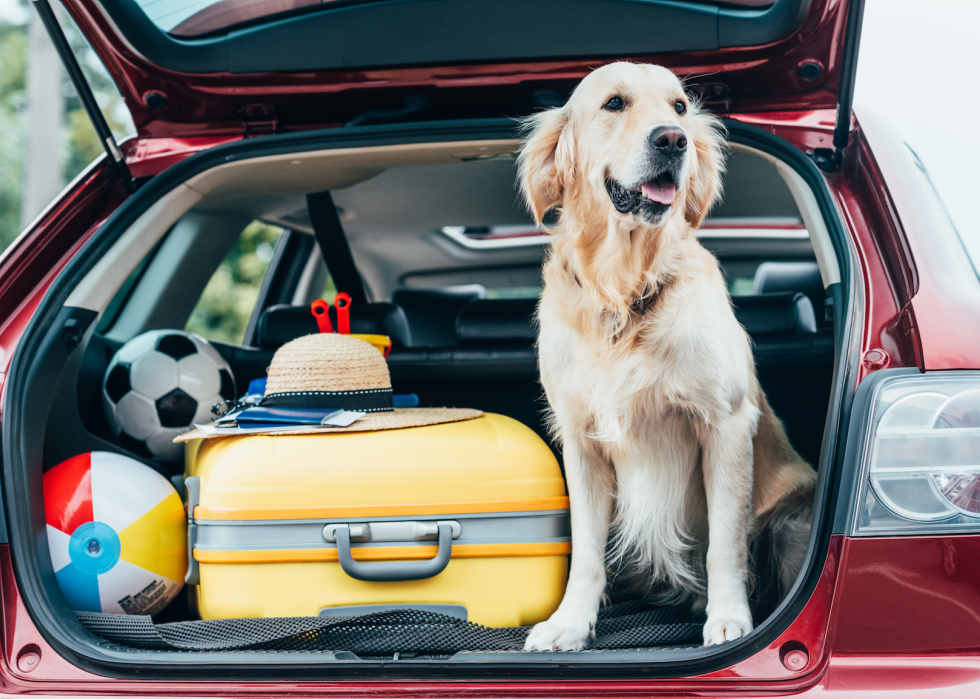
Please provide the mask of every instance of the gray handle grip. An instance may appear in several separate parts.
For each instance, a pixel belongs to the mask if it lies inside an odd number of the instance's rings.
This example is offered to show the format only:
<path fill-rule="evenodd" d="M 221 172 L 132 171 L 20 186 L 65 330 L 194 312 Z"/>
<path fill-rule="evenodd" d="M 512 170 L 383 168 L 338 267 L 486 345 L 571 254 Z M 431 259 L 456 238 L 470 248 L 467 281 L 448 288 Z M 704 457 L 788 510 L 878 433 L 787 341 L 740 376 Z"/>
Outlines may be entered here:
<path fill-rule="evenodd" d="M 442 572 L 450 562 L 452 546 L 452 526 L 448 523 L 439 523 L 438 528 L 438 553 L 434 558 L 421 561 L 383 562 L 365 563 L 354 560 L 351 553 L 350 532 L 349 527 L 345 526 L 336 528 L 336 542 L 340 565 L 346 574 L 357 580 L 377 582 L 390 582 L 416 580 L 430 578 Z"/>

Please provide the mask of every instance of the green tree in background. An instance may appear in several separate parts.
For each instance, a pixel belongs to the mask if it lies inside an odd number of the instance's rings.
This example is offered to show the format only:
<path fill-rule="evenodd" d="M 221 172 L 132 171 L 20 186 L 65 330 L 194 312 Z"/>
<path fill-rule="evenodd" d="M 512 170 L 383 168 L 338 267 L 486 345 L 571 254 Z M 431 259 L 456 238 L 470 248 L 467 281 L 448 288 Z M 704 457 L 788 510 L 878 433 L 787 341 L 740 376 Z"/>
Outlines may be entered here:
<path fill-rule="evenodd" d="M 0 24 L 0 253 L 19 234 L 23 145 L 23 114 L 26 104 L 25 83 L 26 34 L 22 26 Z"/>
<path fill-rule="evenodd" d="M 260 286 L 264 275 L 272 258 L 274 247 L 283 229 L 258 221 L 253 221 L 242 233 L 238 240 L 211 278 L 185 327 L 187 331 L 194 332 L 210 340 L 231 344 L 241 344 L 257 299 Z"/>
<path fill-rule="evenodd" d="M 25 134 L 29 126 L 25 82 L 26 73 L 27 37 L 26 25 L 9 23 L 0 19 L 0 253 L 20 234 L 20 220 Z M 66 13 L 60 12 L 61 19 L 67 38 L 117 140 L 133 132 L 132 123 L 121 97 L 95 53 Z M 55 138 L 62 138 L 65 144 L 63 165 L 64 181 L 69 182 L 97 157 L 103 153 L 103 148 L 67 76 L 63 74 L 51 77 L 62 81 L 66 96 L 66 110 L 62 134 L 51 134 Z"/>

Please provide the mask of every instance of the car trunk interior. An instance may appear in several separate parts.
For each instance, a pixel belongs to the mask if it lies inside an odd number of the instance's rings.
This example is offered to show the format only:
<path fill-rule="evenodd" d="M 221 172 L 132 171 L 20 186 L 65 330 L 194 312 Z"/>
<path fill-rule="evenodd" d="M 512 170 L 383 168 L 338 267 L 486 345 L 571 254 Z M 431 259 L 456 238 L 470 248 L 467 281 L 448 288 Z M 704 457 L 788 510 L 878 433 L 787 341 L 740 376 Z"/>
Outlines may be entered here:
<path fill-rule="evenodd" d="M 242 341 L 212 343 L 232 367 L 240 395 L 252 380 L 263 377 L 278 347 L 317 328 L 309 303 L 321 297 L 330 279 L 350 279 L 351 269 L 317 245 L 306 196 L 330 191 L 366 300 L 350 310 L 353 331 L 388 335 L 394 344 L 388 360 L 394 393 L 417 395 L 421 407 L 475 408 L 506 415 L 531 427 L 561 459 L 545 425 L 545 402 L 538 378 L 533 319 L 547 237 L 536 232 L 515 191 L 514 151 L 518 143 L 504 127 L 478 138 L 450 131 L 372 145 L 370 136 L 346 146 L 342 140 L 324 146 L 309 135 L 264 147 L 239 144 L 232 157 L 196 156 L 200 162 L 139 193 L 96 234 L 100 239 L 63 273 L 25 337 L 35 338 L 15 359 L 16 383 L 7 387 L 23 407 L 18 462 L 6 464 L 19 474 L 7 482 L 8 509 L 25 530 L 14 538 L 14 558 L 22 579 L 36 581 L 26 600 L 48 634 L 62 648 L 101 673 L 124 674 L 139 666 L 149 676 L 171 662 L 231 677 L 276 667 L 301 675 L 336 666 L 336 676 L 370 677 L 399 663 L 397 672 L 437 677 L 458 665 L 489 676 L 503 667 L 620 667 L 626 676 L 663 663 L 665 673 L 684 674 L 684 662 L 729 664 L 743 642 L 700 649 L 700 618 L 686 609 L 660 608 L 652 613 L 623 590 L 611 589 L 610 600 L 622 610 L 606 627 L 606 642 L 589 653 L 522 654 L 513 644 L 514 630 L 468 629 L 457 645 L 407 634 L 400 646 L 390 640 L 413 624 L 437 624 L 432 619 L 388 618 L 368 631 L 353 622 L 310 630 L 301 623 L 259 631 L 206 627 L 197 637 L 190 585 L 156 619 L 140 621 L 145 643 L 120 641 L 111 620 L 86 620 L 86 626 L 66 606 L 54 578 L 44 532 L 41 473 L 83 451 L 112 451 L 134 457 L 172 479 L 180 491 L 184 463 L 155 461 L 142 446 L 118 441 L 107 423 L 102 398 L 104 375 L 114 352 L 139 333 L 163 328 L 184 329 L 210 280 L 253 220 L 280 229 Z M 737 316 L 750 335 L 760 381 L 793 446 L 821 475 L 819 490 L 826 487 L 849 263 L 827 192 L 813 186 L 815 174 L 783 155 L 791 148 L 774 137 L 734 125 L 724 199 L 698 235 L 724 269 Z M 759 590 L 753 599 L 757 635 L 786 626 L 823 558 L 819 526 L 811 533 L 809 559 L 790 598 Z M 192 637 L 213 639 L 209 634 L 240 633 L 240 645 L 168 646 L 151 624 L 180 628 Z M 71 320 L 82 329 L 75 346 L 62 342 L 61 327 Z M 674 629 L 662 636 L 644 632 L 644 624 Z M 442 626 L 440 639 L 461 631 Z M 492 246 L 467 241 L 499 238 Z"/>

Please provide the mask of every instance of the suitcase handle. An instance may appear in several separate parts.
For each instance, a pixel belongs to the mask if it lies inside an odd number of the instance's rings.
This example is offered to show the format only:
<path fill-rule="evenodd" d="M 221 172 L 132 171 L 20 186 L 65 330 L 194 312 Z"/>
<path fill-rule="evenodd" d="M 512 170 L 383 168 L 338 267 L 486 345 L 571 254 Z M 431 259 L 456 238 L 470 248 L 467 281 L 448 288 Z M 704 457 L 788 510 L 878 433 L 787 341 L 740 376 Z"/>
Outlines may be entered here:
<path fill-rule="evenodd" d="M 337 550 L 340 564 L 346 574 L 357 580 L 377 582 L 394 582 L 426 579 L 439 574 L 448 566 L 451 557 L 452 543 L 452 527 L 450 523 L 439 522 L 438 527 L 438 553 L 434 558 L 421 561 L 410 561 L 363 563 L 354 560 L 351 553 L 350 530 L 349 525 L 340 525 L 335 528 Z"/>

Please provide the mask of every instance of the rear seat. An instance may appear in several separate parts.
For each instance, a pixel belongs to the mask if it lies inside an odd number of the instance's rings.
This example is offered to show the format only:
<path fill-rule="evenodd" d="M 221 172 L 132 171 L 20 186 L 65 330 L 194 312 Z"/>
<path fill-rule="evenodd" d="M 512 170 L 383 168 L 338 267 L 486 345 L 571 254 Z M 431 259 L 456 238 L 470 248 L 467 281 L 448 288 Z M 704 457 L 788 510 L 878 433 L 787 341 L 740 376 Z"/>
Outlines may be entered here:
<path fill-rule="evenodd" d="M 405 311 L 412 334 L 413 345 L 423 347 L 445 347 L 457 345 L 455 323 L 459 310 L 471 301 L 484 298 L 485 291 L 479 284 L 461 287 L 435 290 L 401 289 L 394 292 L 391 301 Z"/>
<path fill-rule="evenodd" d="M 404 311 L 395 303 L 354 304 L 351 308 L 351 332 L 388 334 L 394 346 L 388 360 L 394 392 L 418 394 L 422 407 L 473 407 L 508 415 L 531 427 L 549 442 L 544 416 L 545 402 L 539 380 L 535 345 L 536 333 L 535 319 L 536 299 L 495 299 L 443 297 L 413 292 L 417 314 L 426 307 L 423 297 L 438 299 L 433 310 L 442 326 L 421 331 L 426 342 L 446 341 L 446 310 L 450 305 L 460 303 L 452 325 L 452 341 L 440 346 L 422 346 Z M 813 464 L 819 453 L 831 381 L 834 342 L 831 330 L 817 330 L 813 305 L 803 292 L 785 292 L 732 297 L 736 316 L 751 335 L 760 380 L 777 414 L 784 420 L 793 445 Z M 274 350 L 291 339 L 318 331 L 308 307 L 279 306 L 266 309 L 257 324 L 256 343 L 261 349 L 251 362 L 264 369 Z"/>
<path fill-rule="evenodd" d="M 736 318 L 753 338 L 761 336 L 780 335 L 796 335 L 811 334 L 817 331 L 814 308 L 809 297 L 800 292 L 782 292 L 744 296 L 733 296 L 732 301 Z"/>
<path fill-rule="evenodd" d="M 537 299 L 510 299 L 488 300 L 473 300 L 462 307 L 456 318 L 456 338 L 459 345 L 534 343 L 537 336 L 536 319 Z M 805 335 L 817 332 L 813 304 L 803 292 L 786 292 L 732 297 L 736 317 L 752 337 L 778 335 Z"/>
<path fill-rule="evenodd" d="M 279 304 L 270 307 L 261 314 L 257 323 L 255 339 L 258 348 L 274 350 L 292 340 L 305 335 L 318 333 L 318 326 L 309 307 Z M 403 310 L 393 303 L 368 303 L 364 304 L 352 304 L 350 308 L 350 322 L 351 334 L 378 334 L 391 337 L 393 349 L 412 345 L 412 336 L 408 321 Z M 336 328 L 336 309 L 332 305 L 329 312 L 332 324 Z"/>
<path fill-rule="evenodd" d="M 506 414 L 530 426 L 547 440 L 547 430 L 543 411 L 546 406 L 539 381 L 534 343 L 537 332 L 534 317 L 537 299 L 473 300 L 462 307 L 456 318 L 456 346 L 438 348 L 407 348 L 388 357 L 395 390 L 409 390 L 420 395 L 423 405 L 470 406 Z M 791 440 L 804 457 L 813 462 L 818 458 L 833 366 L 833 337 L 829 331 L 817 331 L 813 306 L 807 294 L 796 291 L 733 297 L 736 316 L 751 335 L 760 379 L 778 415 L 785 421 Z"/>
<path fill-rule="evenodd" d="M 818 328 L 826 326 L 824 304 L 826 296 L 819 267 L 816 262 L 775 262 L 769 261 L 759 265 L 753 277 L 753 294 L 757 295 L 784 292 L 802 292 L 810 299 L 814 310 Z"/>
<path fill-rule="evenodd" d="M 538 299 L 501 299 L 497 300 L 473 300 L 461 308 L 455 320 L 455 335 L 460 345 L 493 344 L 499 343 L 512 344 L 532 344 L 536 341 L 537 333 L 535 316 Z"/>

